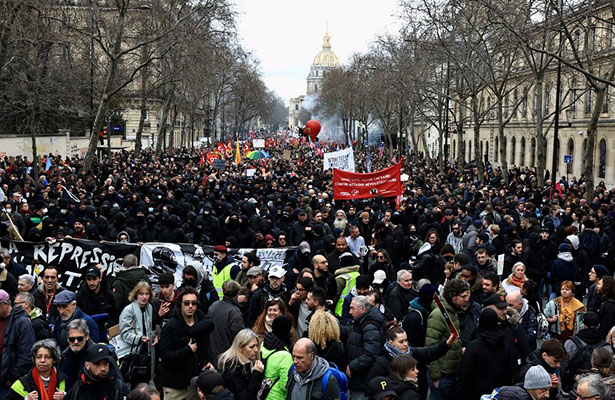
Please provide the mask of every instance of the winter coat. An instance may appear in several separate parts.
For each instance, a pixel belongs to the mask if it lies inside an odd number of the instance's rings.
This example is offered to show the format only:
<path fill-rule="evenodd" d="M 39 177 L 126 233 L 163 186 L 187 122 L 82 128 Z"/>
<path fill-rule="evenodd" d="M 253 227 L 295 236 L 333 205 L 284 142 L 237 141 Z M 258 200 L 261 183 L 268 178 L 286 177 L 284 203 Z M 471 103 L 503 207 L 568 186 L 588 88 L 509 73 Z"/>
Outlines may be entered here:
<path fill-rule="evenodd" d="M 123 310 L 130 302 L 128 297 L 133 288 L 141 281 L 145 281 L 150 283 L 149 277 L 145 269 L 140 267 L 134 267 L 127 269 L 122 269 L 117 273 L 112 285 L 114 298 L 117 310 Z"/>
<path fill-rule="evenodd" d="M 600 334 L 599 330 L 592 328 L 586 328 L 580 330 L 575 336 L 580 342 L 580 347 L 575 340 L 570 338 L 565 341 L 564 346 L 567 357 L 561 362 L 561 370 L 565 373 L 561 373 L 562 391 L 567 392 L 574 386 L 574 377 L 578 374 L 583 372 L 588 366 L 580 366 L 580 370 L 570 371 L 570 362 L 574 359 L 578 352 L 583 350 L 586 346 L 590 346 L 594 347 L 602 341 L 603 345 L 601 346 L 612 354 L 613 352 L 611 347 Z"/>
<path fill-rule="evenodd" d="M 34 307 L 29 314 L 30 319 L 36 336 L 36 341 L 51 338 L 52 336 L 49 330 L 48 325 L 45 321 L 42 312 L 38 307 Z"/>
<path fill-rule="evenodd" d="M 110 368 L 110 372 L 108 378 L 103 380 L 96 380 L 90 375 L 88 371 L 84 369 L 84 372 L 80 375 L 79 380 L 69 389 L 64 398 L 68 400 L 123 400 L 128 394 L 128 389 L 121 376 L 118 372 L 118 368 Z"/>
<path fill-rule="evenodd" d="M 384 376 L 389 376 L 389 381 L 390 385 L 388 389 L 393 391 L 398 395 L 397 400 L 420 400 L 421 398 L 418 392 L 418 388 L 415 382 L 407 381 L 402 381 L 392 376 L 391 377 L 388 373 Z"/>
<path fill-rule="evenodd" d="M 458 340 L 444 356 L 428 365 L 428 370 L 432 379 L 438 379 L 444 374 L 456 375 L 460 369 L 462 355 L 461 352 L 462 346 Z M 434 301 L 432 307 L 432 311 L 428 319 L 425 346 L 430 346 L 438 343 L 443 339 L 447 339 L 450 335 L 450 331 L 442 313 Z M 452 321 L 456 329 L 460 331 L 459 320 L 456 310 L 445 297 L 442 301 L 444 307 Z"/>
<path fill-rule="evenodd" d="M 498 400 L 533 400 L 532 396 L 531 396 L 527 390 L 523 388 L 521 384 L 515 386 L 507 386 L 501 387 L 499 393 Z"/>
<path fill-rule="evenodd" d="M 430 311 L 426 309 L 419 303 L 418 298 L 416 298 L 410 302 L 409 312 L 402 322 L 402 326 L 407 335 L 409 346 L 416 347 L 424 346 L 427 327 L 427 321 Z"/>
<path fill-rule="evenodd" d="M 556 315 L 561 316 L 559 308 L 559 297 L 552 300 L 547 303 L 544 309 L 544 314 L 547 318 L 551 318 Z M 575 320 L 573 330 L 573 334 L 577 333 L 581 327 L 583 317 L 586 312 L 586 308 L 582 307 L 575 312 Z M 558 320 L 552 323 L 549 323 L 549 331 L 553 332 L 557 334 L 561 334 L 561 327 L 559 317 Z"/>
<path fill-rule="evenodd" d="M 367 388 L 367 377 L 374 361 L 378 356 L 384 343 L 384 318 L 379 310 L 375 307 L 372 307 L 354 322 L 354 326 L 349 331 L 346 351 L 349 362 L 349 366 L 351 373 L 349 380 L 349 389 L 363 391 Z"/>
<path fill-rule="evenodd" d="M 236 400 L 255 400 L 258 392 L 261 386 L 264 375 L 263 373 L 252 369 L 250 363 L 243 364 L 237 363 L 233 368 L 229 363 L 226 367 L 222 376 L 224 380 L 224 387 L 234 394 Z"/>
<path fill-rule="evenodd" d="M 146 350 L 151 357 L 151 364 L 152 368 L 150 376 L 153 376 L 155 361 L 154 349 L 151 345 L 154 336 L 153 331 L 153 309 L 152 305 L 148 303 L 145 308 L 145 313 L 141 308 L 136 300 L 124 308 L 119 318 L 120 334 L 121 339 L 126 343 L 131 345 L 131 350 L 130 354 L 145 354 Z M 141 339 L 144 336 L 151 338 L 147 344 L 143 343 Z M 145 333 L 143 330 L 143 317 L 145 321 Z M 144 350 L 143 346 L 148 346 Z"/>
<path fill-rule="evenodd" d="M 0 370 L 0 382 L 15 381 L 19 378 L 27 374 L 32 367 L 31 354 L 31 348 L 35 341 L 35 333 L 29 318 L 25 312 L 21 307 L 13 307 L 5 328 L 2 348 Z"/>
<path fill-rule="evenodd" d="M 528 302 L 526 299 L 522 299 L 522 309 L 520 315 L 519 323 L 523 329 L 526 334 L 527 341 L 529 346 L 532 351 L 536 349 L 536 343 L 538 328 L 538 324 L 536 312 L 530 307 Z"/>
<path fill-rule="evenodd" d="M 316 354 L 331 363 L 333 363 L 337 366 L 339 370 L 345 372 L 347 366 L 347 362 L 345 349 L 343 343 L 340 341 L 328 341 L 324 350 L 320 345 L 316 344 Z"/>
<path fill-rule="evenodd" d="M 195 315 L 195 325 L 199 324 L 202 329 L 203 336 L 196 338 L 197 348 L 196 352 L 192 351 L 188 344 L 190 340 L 189 336 L 190 328 L 185 322 L 181 313 L 181 307 L 176 307 L 168 323 L 162 328 L 159 345 L 160 349 L 160 357 L 162 361 L 162 372 L 161 377 L 162 385 L 177 389 L 186 389 L 190 384 L 190 379 L 198 374 L 207 362 L 213 362 L 213 359 L 209 356 L 208 351 L 209 346 L 208 339 L 208 334 L 214 330 L 214 325 L 208 317 L 198 310 Z"/>
<path fill-rule="evenodd" d="M 59 369 L 67 376 L 66 378 L 67 388 L 69 389 L 80 379 L 79 377 L 83 370 L 85 362 L 86 352 L 90 345 L 95 344 L 90 338 L 86 343 L 82 350 L 76 353 L 71 350 L 70 347 L 66 348 L 61 354 L 61 360 L 59 364 Z"/>
<path fill-rule="evenodd" d="M 416 359 L 421 364 L 428 364 L 442 357 L 449 349 L 445 339 L 443 339 L 438 344 L 427 347 L 410 347 L 410 355 Z M 380 355 L 376 359 L 367 377 L 367 382 L 371 381 L 374 377 L 381 376 L 388 376 L 390 363 L 393 357 L 384 348 Z"/>
<path fill-rule="evenodd" d="M 39 399 L 42 398 L 41 394 L 37 387 L 33 377 L 33 370 L 30 370 L 27 374 L 21 377 L 12 384 L 7 395 L 6 394 L 5 400 L 23 400 L 30 392 L 34 391 L 38 393 Z M 60 392 L 64 392 L 68 389 L 66 386 L 66 376 L 60 371 L 56 371 L 57 378 L 56 391 Z"/>
<path fill-rule="evenodd" d="M 323 358 L 316 356 L 310 369 L 304 374 L 299 373 L 294 369 L 288 380 L 286 400 L 310 400 L 314 399 L 333 400 L 339 399 L 339 386 L 337 381 L 333 374 L 330 374 L 326 385 L 326 393 L 322 394 L 323 378 L 329 367 L 329 363 Z"/>
<path fill-rule="evenodd" d="M 18 292 L 17 283 L 17 278 L 13 274 L 9 273 L 5 267 L 0 270 L 0 288 L 8 293 L 11 298 L 14 298 Z"/>
<path fill-rule="evenodd" d="M 587 298 L 588 296 L 587 303 L 587 309 L 588 311 L 592 311 L 597 313 L 601 310 L 600 309 L 602 302 L 602 298 L 598 295 L 597 291 L 596 284 L 592 284 L 588 289 Z"/>
<path fill-rule="evenodd" d="M 75 310 L 69 320 L 64 321 L 58 316 L 55 321 L 53 329 L 54 335 L 60 349 L 63 350 L 68 347 L 67 334 L 66 327 L 70 321 L 78 319 L 84 320 L 87 324 L 89 331 L 89 335 L 93 340 L 97 340 L 99 337 L 98 327 L 95 321 L 88 315 L 87 315 L 77 306 Z"/>
<path fill-rule="evenodd" d="M 424 243 L 418 251 L 417 259 L 417 263 L 413 265 L 413 273 L 414 271 L 413 279 L 418 281 L 419 279 L 426 278 L 430 280 L 431 284 L 437 287 L 439 283 L 443 283 L 445 278 L 444 271 L 444 262 L 442 258 L 439 254 L 435 254 L 434 251 L 429 243 Z"/>
<path fill-rule="evenodd" d="M 459 322 L 459 329 L 458 327 L 462 347 L 467 347 L 473 337 L 474 332 L 477 328 L 480 316 L 481 311 L 481 307 L 477 302 L 470 301 L 467 310 L 458 310 L 457 315 Z"/>
<path fill-rule="evenodd" d="M 208 316 L 215 325 L 215 329 L 210 335 L 211 357 L 217 361 L 218 356 L 230 348 L 234 338 L 244 327 L 244 323 L 242 313 L 236 300 L 225 296 L 222 300 L 218 301 L 211 305 L 208 312 Z"/>
<path fill-rule="evenodd" d="M 277 382 L 272 387 L 267 397 L 267 400 L 284 400 L 288 394 L 286 389 L 289 375 L 289 371 L 293 363 L 293 359 L 287 344 L 270 331 L 265 337 L 260 349 L 261 359 L 266 359 L 266 365 L 264 373 L 265 377 Z"/>
<path fill-rule="evenodd" d="M 507 346 L 497 330 L 479 331 L 476 338 L 469 343 L 463 357 L 459 374 L 459 379 L 461 398 L 469 400 L 478 400 L 482 394 L 490 393 L 495 388 L 512 383 L 512 378 L 516 371 L 511 366 L 516 365 L 516 361 L 510 347 L 515 344 L 511 343 Z"/>
<path fill-rule="evenodd" d="M 409 307 L 411 301 L 418 296 L 418 292 L 412 288 L 408 290 L 402 288 L 399 283 L 395 283 L 387 295 L 384 301 L 389 310 L 399 322 L 407 315 Z"/>
<path fill-rule="evenodd" d="M 288 304 L 290 297 L 290 293 L 284 283 L 276 292 L 271 288 L 269 282 L 266 282 L 264 286 L 256 291 L 252 297 L 249 308 L 247 326 L 253 326 L 257 318 L 263 311 L 268 300 L 276 298 L 280 298 L 284 303 Z"/>
<path fill-rule="evenodd" d="M 102 320 L 98 325 L 100 331 L 105 329 L 104 325 L 105 321 L 112 323 L 115 322 L 120 310 L 117 309 L 113 293 L 108 287 L 106 279 L 100 281 L 100 289 L 98 293 L 96 293 L 88 288 L 87 281 L 82 282 L 76 296 L 77 305 L 88 315 L 93 315 L 105 313 L 109 315 L 106 320 Z"/>
<path fill-rule="evenodd" d="M 600 307 L 599 313 L 600 319 L 600 324 L 599 331 L 602 338 L 605 338 L 612 327 L 615 326 L 615 301 L 611 299 L 605 299 L 602 303 Z"/>
<path fill-rule="evenodd" d="M 43 313 L 45 320 L 50 323 L 53 323 L 58 316 L 58 313 L 55 305 L 53 305 L 53 301 L 57 295 L 66 289 L 57 284 L 55 294 L 48 299 L 45 293 L 44 284 L 41 284 L 37 289 L 32 292 L 35 300 L 35 306 L 39 308 Z M 46 306 L 49 304 L 49 307 Z"/>
<path fill-rule="evenodd" d="M 553 261 L 551 268 L 551 276 L 552 290 L 556 295 L 560 296 L 560 286 L 562 282 L 567 280 L 574 281 L 577 274 L 577 265 L 570 252 L 563 252 L 557 255 L 557 259 Z"/>
<path fill-rule="evenodd" d="M 515 383 L 524 383 L 525 375 L 529 369 L 533 366 L 539 365 L 543 367 L 549 375 L 557 373 L 559 377 L 559 368 L 555 369 L 549 366 L 549 365 L 542 357 L 540 349 L 537 349 L 531 353 L 527 358 L 527 362 L 523 364 L 520 370 L 515 379 L 514 378 Z M 549 399 L 557 399 L 558 388 L 551 388 Z"/>

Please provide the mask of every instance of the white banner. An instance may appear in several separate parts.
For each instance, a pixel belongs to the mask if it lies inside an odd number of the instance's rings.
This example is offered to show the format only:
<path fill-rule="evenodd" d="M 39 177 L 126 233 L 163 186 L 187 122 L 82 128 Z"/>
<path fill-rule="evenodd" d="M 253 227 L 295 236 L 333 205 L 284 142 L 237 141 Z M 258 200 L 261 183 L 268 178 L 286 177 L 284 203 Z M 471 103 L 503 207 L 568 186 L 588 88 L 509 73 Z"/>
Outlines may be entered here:
<path fill-rule="evenodd" d="M 253 139 L 253 148 L 257 149 L 261 148 L 265 148 L 265 140 L 263 139 Z"/>
<path fill-rule="evenodd" d="M 324 153 L 323 170 L 327 170 L 331 168 L 336 168 L 345 171 L 351 172 L 355 172 L 355 167 L 354 156 L 352 147 L 345 148 L 346 149 L 328 153 Z"/>

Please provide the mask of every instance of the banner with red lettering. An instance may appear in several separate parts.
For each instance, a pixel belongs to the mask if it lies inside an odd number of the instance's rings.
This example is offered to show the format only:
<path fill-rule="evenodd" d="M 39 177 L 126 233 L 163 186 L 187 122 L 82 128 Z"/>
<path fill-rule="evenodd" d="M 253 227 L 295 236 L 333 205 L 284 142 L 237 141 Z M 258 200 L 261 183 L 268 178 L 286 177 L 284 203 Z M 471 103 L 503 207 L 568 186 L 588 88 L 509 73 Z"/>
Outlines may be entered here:
<path fill-rule="evenodd" d="M 344 200 L 375 197 L 380 194 L 383 197 L 394 197 L 402 194 L 402 187 L 400 177 L 403 158 L 400 162 L 388 168 L 371 173 L 356 173 L 335 169 L 333 176 L 334 200 Z"/>

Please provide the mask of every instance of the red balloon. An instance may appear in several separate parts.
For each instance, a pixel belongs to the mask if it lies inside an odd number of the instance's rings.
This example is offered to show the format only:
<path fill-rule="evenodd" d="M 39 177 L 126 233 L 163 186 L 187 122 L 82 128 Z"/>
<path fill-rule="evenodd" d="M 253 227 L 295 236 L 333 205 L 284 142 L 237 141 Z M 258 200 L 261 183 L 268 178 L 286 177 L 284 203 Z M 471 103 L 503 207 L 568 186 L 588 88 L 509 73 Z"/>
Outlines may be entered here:
<path fill-rule="evenodd" d="M 321 127 L 320 123 L 316 120 L 309 120 L 306 124 L 304 130 L 304 132 L 308 134 L 312 140 L 313 141 L 315 140 L 318 135 L 320 131 Z"/>

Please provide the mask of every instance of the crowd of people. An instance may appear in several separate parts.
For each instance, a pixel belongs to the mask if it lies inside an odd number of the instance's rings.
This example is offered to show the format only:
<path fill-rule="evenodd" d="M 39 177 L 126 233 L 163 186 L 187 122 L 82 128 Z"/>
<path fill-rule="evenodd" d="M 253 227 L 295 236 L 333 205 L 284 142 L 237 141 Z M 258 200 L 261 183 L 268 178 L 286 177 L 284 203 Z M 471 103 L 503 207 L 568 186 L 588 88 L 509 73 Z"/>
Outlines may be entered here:
<path fill-rule="evenodd" d="M 31 162 L 22 157 L 0 162 L 0 186 L 4 199 L 0 216 L 0 236 L 3 240 L 50 241 L 70 238 L 133 243 L 158 242 L 212 245 L 213 269 L 209 272 L 197 261 L 183 267 L 180 277 L 164 272 L 151 284 L 148 267 L 132 254 L 124 257 L 120 271 L 108 271 L 95 262 L 83 269 L 78 290 L 68 289 L 60 266 L 34 259 L 32 265 L 22 266 L 8 248 L 0 250 L 0 399 L 54 400 L 71 399 L 239 399 L 243 400 L 364 399 L 615 399 L 615 327 L 615 192 L 601 182 L 589 200 L 583 177 L 540 185 L 533 169 L 511 168 L 509 182 L 505 182 L 499 169 L 488 165 L 482 177 L 476 168 L 446 162 L 442 169 L 432 160 L 404 159 L 403 172 L 408 175 L 401 197 L 334 201 L 331 170 L 322 171 L 322 152 L 334 150 L 335 144 L 309 144 L 294 140 L 267 149 L 272 156 L 264 160 L 227 160 L 225 170 L 214 170 L 195 149 L 174 149 L 157 160 L 149 150 L 136 157 L 132 152 L 120 152 L 84 171 L 82 158 L 51 157 L 51 167 L 35 181 Z M 358 171 L 389 166 L 393 160 L 378 147 L 354 151 Z M 294 248 L 284 264 L 262 268 L 258 248 Z M 109 345 L 111 338 L 120 338 L 122 350 Z"/>

